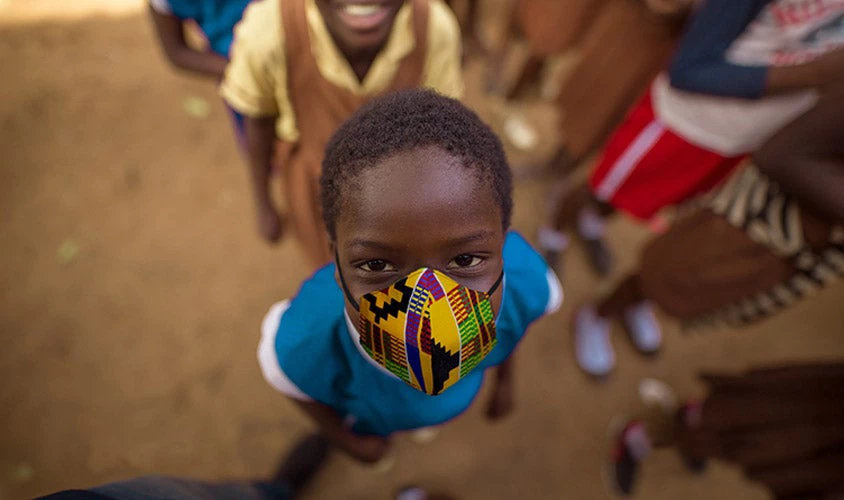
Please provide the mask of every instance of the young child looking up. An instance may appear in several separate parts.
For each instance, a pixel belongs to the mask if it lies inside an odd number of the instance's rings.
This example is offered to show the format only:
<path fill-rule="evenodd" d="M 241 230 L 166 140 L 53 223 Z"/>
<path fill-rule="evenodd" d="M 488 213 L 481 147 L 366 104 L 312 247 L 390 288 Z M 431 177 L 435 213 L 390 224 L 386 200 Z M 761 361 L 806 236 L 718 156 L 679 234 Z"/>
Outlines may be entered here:
<path fill-rule="evenodd" d="M 160 44 L 169 62 L 175 67 L 186 71 L 220 80 L 226 68 L 235 25 L 239 22 L 250 0 L 150 0 L 150 12 Z M 197 50 L 187 43 L 184 32 L 185 23 L 192 22 L 198 26 L 208 43 L 208 50 Z M 240 148 L 245 149 L 243 116 L 228 107 Z"/>
<path fill-rule="evenodd" d="M 314 266 L 322 266 L 332 259 L 319 208 L 319 179 L 322 157 L 329 137 L 356 109 L 373 97 L 388 91 L 425 86 L 458 98 L 463 92 L 460 33 L 456 18 L 441 0 L 381 0 L 364 3 L 358 0 L 260 0 L 249 6 L 236 32 L 231 61 L 221 88 L 222 97 L 234 108 L 246 116 L 246 132 L 256 213 L 260 233 L 267 242 L 277 242 L 283 232 L 283 226 L 269 189 L 269 181 L 273 168 L 282 178 L 287 221 Z"/>
<path fill-rule="evenodd" d="M 326 151 L 321 182 L 323 214 L 335 260 L 305 281 L 294 299 L 275 304 L 264 319 L 258 357 L 265 377 L 273 387 L 295 400 L 336 446 L 362 461 L 378 461 L 387 450 L 391 433 L 442 424 L 465 412 L 480 391 L 486 369 L 497 368 L 488 414 L 493 419 L 506 415 L 513 406 L 513 352 L 533 321 L 559 308 L 562 300 L 561 284 L 539 254 L 518 234 L 508 231 L 512 207 L 512 176 L 499 140 L 477 116 L 458 102 L 430 91 L 412 90 L 379 97 L 360 110 L 335 133 Z"/>

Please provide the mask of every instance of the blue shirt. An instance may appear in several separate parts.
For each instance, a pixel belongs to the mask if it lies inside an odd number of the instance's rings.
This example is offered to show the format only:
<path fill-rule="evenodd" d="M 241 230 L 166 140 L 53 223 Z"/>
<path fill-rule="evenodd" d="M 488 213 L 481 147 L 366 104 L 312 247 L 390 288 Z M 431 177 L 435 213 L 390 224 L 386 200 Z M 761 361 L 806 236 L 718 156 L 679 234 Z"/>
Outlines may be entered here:
<path fill-rule="evenodd" d="M 731 97 L 758 98 L 764 94 L 768 70 L 767 66 L 749 66 L 733 64 L 727 60 L 726 53 L 733 43 L 771 0 L 706 0 L 692 19 L 673 59 L 669 71 L 672 86 L 682 90 Z"/>
<path fill-rule="evenodd" d="M 755 99 L 763 97 L 766 91 L 768 75 L 771 67 L 801 64 L 842 45 L 844 38 L 844 7 L 839 0 L 705 0 L 692 20 L 673 59 L 669 72 L 672 86 L 682 90 L 719 96 Z"/>
<path fill-rule="evenodd" d="M 152 7 L 159 12 L 168 13 L 182 20 L 192 20 L 200 27 L 209 43 L 211 50 L 220 55 L 228 57 L 235 25 L 239 22 L 250 0 L 151 0 Z"/>
<path fill-rule="evenodd" d="M 496 322 L 497 344 L 479 366 L 440 395 L 430 396 L 409 386 L 370 359 L 360 346 L 356 330 L 347 319 L 343 292 L 334 279 L 335 267 L 333 263 L 318 271 L 303 284 L 295 298 L 275 305 L 264 320 L 259 359 L 265 379 L 278 390 L 296 399 L 319 402 L 335 409 L 357 433 L 382 435 L 441 424 L 455 418 L 469 407 L 481 388 L 485 369 L 499 365 L 511 355 L 533 321 L 559 308 L 562 301 L 562 289 L 556 277 L 539 254 L 518 234 L 511 232 L 506 237 L 503 254 L 504 267 L 503 298 Z"/>

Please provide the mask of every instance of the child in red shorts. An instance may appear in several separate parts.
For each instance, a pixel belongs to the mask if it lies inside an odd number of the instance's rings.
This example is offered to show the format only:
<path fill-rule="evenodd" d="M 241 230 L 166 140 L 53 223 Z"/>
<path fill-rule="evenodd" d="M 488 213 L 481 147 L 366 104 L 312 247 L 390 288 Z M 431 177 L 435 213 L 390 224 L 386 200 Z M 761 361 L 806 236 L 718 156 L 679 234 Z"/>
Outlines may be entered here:
<path fill-rule="evenodd" d="M 814 106 L 824 86 L 840 78 L 844 53 L 844 4 L 828 0 L 708 0 L 699 10 L 687 31 L 668 71 L 657 76 L 650 89 L 611 138 L 588 183 L 573 190 L 557 212 L 553 227 L 543 228 L 539 240 L 547 254 L 562 252 L 566 242 L 559 230 L 576 221 L 580 232 L 599 242 L 604 233 L 601 211 L 596 208 L 602 204 L 647 221 L 662 208 L 679 203 L 717 186 L 746 155 L 753 152 L 782 127 Z M 609 341 L 610 321 L 590 305 L 578 311 L 575 324 L 576 356 L 581 367 L 591 375 L 606 375 L 614 366 L 614 355 Z M 661 333 L 650 306 L 645 301 L 630 308 L 621 316 L 636 348 L 645 353 L 655 353 L 661 346 Z"/>

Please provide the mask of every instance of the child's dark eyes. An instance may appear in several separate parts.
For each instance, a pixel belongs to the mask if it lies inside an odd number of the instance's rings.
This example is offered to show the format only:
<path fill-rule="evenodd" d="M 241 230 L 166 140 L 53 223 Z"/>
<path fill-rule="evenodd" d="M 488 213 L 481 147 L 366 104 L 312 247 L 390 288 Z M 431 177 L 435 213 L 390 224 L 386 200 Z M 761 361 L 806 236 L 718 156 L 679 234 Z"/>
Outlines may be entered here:
<path fill-rule="evenodd" d="M 378 259 L 370 259 L 356 266 L 357 268 L 366 273 L 381 273 L 398 271 L 397 267 L 386 260 Z M 456 257 L 449 262 L 446 268 L 452 270 L 457 270 L 473 268 L 483 263 L 484 258 L 476 255 L 464 254 Z"/>
<path fill-rule="evenodd" d="M 378 259 L 374 259 L 365 262 L 357 267 L 366 272 L 376 272 L 395 271 L 396 267 L 386 261 Z"/>
<path fill-rule="evenodd" d="M 451 260 L 448 264 L 447 269 L 462 269 L 474 267 L 482 263 L 484 259 L 475 255 L 467 254 L 463 254 Z"/>

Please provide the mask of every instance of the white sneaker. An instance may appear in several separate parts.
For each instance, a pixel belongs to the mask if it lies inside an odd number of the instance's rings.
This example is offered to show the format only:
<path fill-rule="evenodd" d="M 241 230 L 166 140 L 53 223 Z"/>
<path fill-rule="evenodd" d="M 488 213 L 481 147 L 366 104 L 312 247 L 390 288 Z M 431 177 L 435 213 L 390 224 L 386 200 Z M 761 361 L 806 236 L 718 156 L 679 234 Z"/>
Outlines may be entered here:
<path fill-rule="evenodd" d="M 577 217 L 577 230 L 578 234 L 582 239 L 589 240 L 598 240 L 603 239 L 606 235 L 606 221 L 604 217 L 600 215 L 597 209 L 591 206 L 587 206 L 579 210 Z"/>
<path fill-rule="evenodd" d="M 583 307 L 576 313 L 575 322 L 575 355 L 579 366 L 587 373 L 593 376 L 600 377 L 607 375 L 612 371 L 615 365 L 615 353 L 609 338 L 611 327 L 610 321 L 597 315 L 595 308 L 591 304 Z"/>
<path fill-rule="evenodd" d="M 623 317 L 624 324 L 636 349 L 645 354 L 654 354 L 659 351 L 662 345 L 662 331 L 649 302 L 645 301 L 629 308 L 624 312 Z"/>
<path fill-rule="evenodd" d="M 561 258 L 569 243 L 568 237 L 563 233 L 554 229 L 549 226 L 541 226 L 538 232 L 538 244 L 544 258 L 549 267 L 561 273 Z"/>
<path fill-rule="evenodd" d="M 569 238 L 561 231 L 559 231 L 547 225 L 544 225 L 539 228 L 537 235 L 538 245 L 542 251 L 560 253 L 566 250 L 569 244 Z"/>

